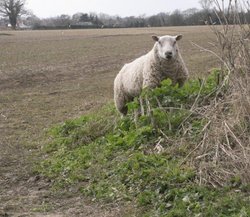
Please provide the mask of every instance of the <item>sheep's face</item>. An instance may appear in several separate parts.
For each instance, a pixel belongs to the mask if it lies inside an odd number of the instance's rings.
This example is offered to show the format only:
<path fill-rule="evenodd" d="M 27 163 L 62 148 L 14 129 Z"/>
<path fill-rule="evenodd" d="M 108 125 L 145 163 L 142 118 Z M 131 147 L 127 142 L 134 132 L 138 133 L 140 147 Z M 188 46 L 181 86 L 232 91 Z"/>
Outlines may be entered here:
<path fill-rule="evenodd" d="M 177 41 L 181 39 L 183 35 L 171 36 L 166 35 L 166 36 L 159 37 L 157 36 L 152 36 L 153 40 L 154 40 L 158 43 L 156 44 L 157 48 L 157 51 L 160 58 L 170 61 L 175 59 L 178 53 L 178 50 Z"/>

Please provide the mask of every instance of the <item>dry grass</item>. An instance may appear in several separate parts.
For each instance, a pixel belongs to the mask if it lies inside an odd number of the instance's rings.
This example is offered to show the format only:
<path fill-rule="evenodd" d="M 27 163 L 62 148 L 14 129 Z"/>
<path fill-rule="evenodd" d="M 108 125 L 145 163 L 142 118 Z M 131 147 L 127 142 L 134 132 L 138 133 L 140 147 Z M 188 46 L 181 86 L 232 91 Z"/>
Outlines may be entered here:
<path fill-rule="evenodd" d="M 199 184 L 209 183 L 215 186 L 225 186 L 231 179 L 236 185 L 241 183 L 250 184 L 250 118 L 250 64 L 249 60 L 250 54 L 250 24 L 243 24 L 238 11 L 242 8 L 249 11 L 250 4 L 243 1 L 230 0 L 228 3 L 221 1 L 214 0 L 213 3 L 215 7 L 214 11 L 219 19 L 221 24 L 218 26 L 211 25 L 210 27 L 216 38 L 213 44 L 217 49 L 217 53 L 205 48 L 204 50 L 214 54 L 221 62 L 221 67 L 223 74 L 221 82 L 221 86 L 217 94 L 212 103 L 205 107 L 196 109 L 200 112 L 210 121 L 204 130 L 202 140 L 194 150 L 193 161 L 199 173 Z M 234 24 L 229 26 L 229 20 L 233 20 Z M 227 88 L 226 92 L 221 90 Z"/>
<path fill-rule="evenodd" d="M 220 186 L 226 186 L 231 181 L 235 181 L 237 178 L 236 184 L 248 184 L 250 181 L 250 136 L 250 100 L 249 95 L 250 91 L 249 84 L 249 74 L 242 77 L 231 74 L 227 92 L 222 94 L 218 93 L 217 97 L 208 105 L 206 107 L 196 108 L 196 112 L 200 113 L 209 121 L 204 130 L 202 139 L 195 149 L 190 159 L 197 168 L 199 180 L 198 179 L 199 184 L 210 184 L 215 187 Z"/>

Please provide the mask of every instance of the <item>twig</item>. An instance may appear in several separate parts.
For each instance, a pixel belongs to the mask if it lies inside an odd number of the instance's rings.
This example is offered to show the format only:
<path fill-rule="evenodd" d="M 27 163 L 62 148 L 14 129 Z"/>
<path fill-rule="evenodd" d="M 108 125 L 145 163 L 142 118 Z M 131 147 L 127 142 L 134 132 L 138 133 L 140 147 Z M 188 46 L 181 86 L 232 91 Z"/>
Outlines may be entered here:
<path fill-rule="evenodd" d="M 158 97 L 155 96 L 156 101 L 158 105 L 158 107 L 162 109 L 163 107 L 160 101 L 159 101 Z"/>
<path fill-rule="evenodd" d="M 198 48 L 210 53 L 217 57 L 226 67 L 228 71 L 227 75 L 225 76 L 222 84 L 218 90 L 217 91 L 222 89 L 222 87 L 226 86 L 227 83 L 229 79 L 231 72 L 231 70 L 227 63 L 217 54 L 215 52 L 205 48 L 195 43 L 191 42 L 194 46 L 198 47 Z"/>
<path fill-rule="evenodd" d="M 201 92 L 204 86 L 205 82 L 205 81 L 203 78 L 201 85 L 200 84 L 200 89 L 198 94 L 190 110 L 191 111 L 193 111 L 194 108 L 197 103 L 199 98 L 200 98 Z"/>
<path fill-rule="evenodd" d="M 205 132 L 203 136 L 203 138 L 201 142 L 190 152 L 189 153 L 180 164 L 180 166 L 184 164 L 191 154 L 195 152 L 198 148 L 204 144 L 207 137 L 207 132 Z M 210 120 L 204 127 L 201 132 L 203 132 L 207 129 L 211 122 Z"/>
<path fill-rule="evenodd" d="M 163 138 L 160 138 L 160 139 L 156 145 L 154 149 L 155 150 L 156 150 L 158 154 L 162 153 L 164 150 L 164 149 L 161 145 L 162 140 L 163 142 Z"/>
<path fill-rule="evenodd" d="M 212 153 L 205 153 L 205 154 L 195 157 L 196 160 L 198 160 L 207 156 L 211 154 Z"/>
<path fill-rule="evenodd" d="M 246 155 L 245 149 L 243 145 L 242 145 L 240 141 L 235 135 L 226 122 L 224 122 L 224 123 L 226 127 L 229 131 L 235 140 L 240 146 L 242 149 L 244 157 L 247 161 L 248 163 L 249 160 Z"/>
<path fill-rule="evenodd" d="M 167 141 L 173 142 L 173 140 L 171 140 L 161 129 L 160 132 L 164 137 Z"/>
<path fill-rule="evenodd" d="M 228 71 L 231 71 L 230 68 L 224 60 L 217 54 L 213 51 L 203 47 L 193 42 L 191 42 L 191 44 L 206 52 L 208 52 L 212 54 L 216 57 L 227 67 Z"/>
<path fill-rule="evenodd" d="M 7 119 L 7 117 L 1 113 L 1 115 L 6 121 Z"/>
<path fill-rule="evenodd" d="M 218 163 L 219 154 L 220 144 L 218 143 L 214 146 L 216 147 L 214 159 L 215 165 L 219 164 Z"/>

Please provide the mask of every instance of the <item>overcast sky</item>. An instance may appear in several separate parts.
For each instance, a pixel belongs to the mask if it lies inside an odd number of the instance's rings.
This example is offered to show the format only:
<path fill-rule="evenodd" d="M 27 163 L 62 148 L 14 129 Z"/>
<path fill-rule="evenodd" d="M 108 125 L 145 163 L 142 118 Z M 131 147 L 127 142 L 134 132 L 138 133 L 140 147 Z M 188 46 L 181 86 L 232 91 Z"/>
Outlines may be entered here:
<path fill-rule="evenodd" d="M 74 13 L 81 12 L 89 13 L 90 12 L 102 13 L 106 13 L 110 15 L 131 16 L 136 16 L 144 14 L 148 15 L 152 15 L 161 12 L 170 12 L 176 9 L 184 10 L 190 8 L 195 7 L 200 8 L 198 1 L 200 0 L 26 0 L 27 4 L 27 9 L 30 9 L 37 17 L 44 18 L 51 17 L 63 14 L 73 15 Z"/>

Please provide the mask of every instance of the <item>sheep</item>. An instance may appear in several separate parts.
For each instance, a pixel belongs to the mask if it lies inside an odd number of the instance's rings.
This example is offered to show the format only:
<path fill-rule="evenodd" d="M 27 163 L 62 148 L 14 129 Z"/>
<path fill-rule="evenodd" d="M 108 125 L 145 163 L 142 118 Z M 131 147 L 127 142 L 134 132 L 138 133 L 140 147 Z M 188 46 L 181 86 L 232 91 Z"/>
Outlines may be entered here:
<path fill-rule="evenodd" d="M 146 54 L 136 59 L 132 62 L 124 65 L 116 77 L 114 81 L 114 99 L 117 110 L 123 115 L 126 115 L 128 110 L 127 103 L 132 101 L 135 97 L 139 96 L 143 88 L 154 88 L 160 85 L 161 81 L 165 79 L 170 78 L 174 84 L 178 83 L 181 87 L 187 79 L 189 75 L 188 70 L 183 60 L 178 48 L 177 41 L 181 40 L 183 35 L 171 36 L 167 35 L 163 36 L 159 36 L 153 35 L 152 37 L 155 42 L 153 49 Z"/>

